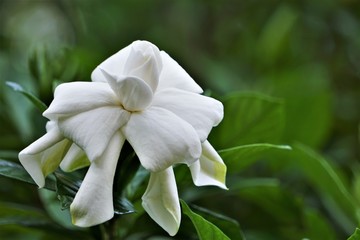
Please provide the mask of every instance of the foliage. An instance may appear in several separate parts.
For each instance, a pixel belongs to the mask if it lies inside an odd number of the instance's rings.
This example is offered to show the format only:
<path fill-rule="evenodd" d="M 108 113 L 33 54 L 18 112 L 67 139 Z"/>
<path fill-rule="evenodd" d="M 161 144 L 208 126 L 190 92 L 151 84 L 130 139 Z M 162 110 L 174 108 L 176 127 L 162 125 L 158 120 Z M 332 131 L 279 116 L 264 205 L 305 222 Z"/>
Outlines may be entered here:
<path fill-rule="evenodd" d="M 360 239 L 360 229 L 358 228 L 357 227 L 354 233 L 355 234 L 353 234 L 347 239 L 350 240 L 356 240 Z"/>
<path fill-rule="evenodd" d="M 59 171 L 47 177 L 46 190 L 38 191 L 32 180 L 18 162 L 17 153 L 44 133 L 45 120 L 40 114 L 52 100 L 54 87 L 60 83 L 79 80 L 90 80 L 91 71 L 103 60 L 136 39 L 145 39 L 151 41 L 174 57 L 205 90 L 223 102 L 226 115 L 222 123 L 211 132 L 210 140 L 228 166 L 227 191 L 211 187 L 193 187 L 188 168 L 179 165 L 175 169 L 182 206 L 183 218 L 179 233 L 174 239 L 209 239 L 208 234 L 234 239 L 359 239 L 360 176 L 359 157 L 360 84 L 358 71 L 360 55 L 360 5 L 353 1 L 188 1 L 173 2 L 164 0 L 144 1 L 83 1 L 39 1 L 1 0 L 0 5 L 0 167 L 0 239 L 96 239 L 114 237 L 125 239 L 168 238 L 166 234 L 145 214 L 140 204 L 149 175 L 139 164 L 130 146 L 126 146 L 120 157 L 114 191 L 116 217 L 110 222 L 88 229 L 77 228 L 69 224 L 68 208 L 86 170 L 69 174 Z M 109 237 L 105 229 L 113 229 Z"/>
<path fill-rule="evenodd" d="M 225 235 L 222 231 L 213 224 L 209 222 L 203 218 L 199 215 L 193 212 L 187 205 L 184 201 L 181 201 L 182 209 L 183 209 L 183 213 L 189 217 L 193 223 L 197 231 L 200 240 L 210 239 L 214 239 L 229 240 L 230 238 Z"/>

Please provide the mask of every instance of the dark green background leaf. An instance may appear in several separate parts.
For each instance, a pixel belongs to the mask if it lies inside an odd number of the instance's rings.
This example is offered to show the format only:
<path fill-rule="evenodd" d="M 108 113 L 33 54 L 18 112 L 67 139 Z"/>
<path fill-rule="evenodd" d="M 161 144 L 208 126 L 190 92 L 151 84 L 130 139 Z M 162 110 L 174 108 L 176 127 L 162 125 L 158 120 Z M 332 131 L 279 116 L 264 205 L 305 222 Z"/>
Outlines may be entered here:
<path fill-rule="evenodd" d="M 26 206 L 12 203 L 0 202 L 0 225 L 11 224 L 17 224 L 25 226 L 34 226 L 43 227 L 47 225 L 53 225 L 54 227 L 54 222 L 41 210 Z"/>
<path fill-rule="evenodd" d="M 315 187 L 321 196 L 329 211 L 342 227 L 347 231 L 351 231 L 355 228 L 355 224 L 360 221 L 357 213 L 359 210 L 359 206 L 331 165 L 322 157 L 308 147 L 302 144 L 295 144 L 293 147 L 293 152 L 291 156 L 293 157 L 292 165 L 302 172 L 305 178 L 311 185 Z"/>
<path fill-rule="evenodd" d="M 333 118 L 332 113 L 333 109 L 331 103 L 332 95 L 329 84 L 330 74 L 326 68 L 320 64 L 316 63 L 310 63 L 310 64 L 293 68 L 289 68 L 276 72 L 268 79 L 264 83 L 271 93 L 271 95 L 282 98 L 286 104 L 284 105 L 285 109 L 285 116 L 286 122 L 284 134 L 284 141 L 290 143 L 293 141 L 298 141 L 312 147 L 318 147 L 323 145 L 325 140 L 328 136 L 331 127 L 333 123 Z"/>

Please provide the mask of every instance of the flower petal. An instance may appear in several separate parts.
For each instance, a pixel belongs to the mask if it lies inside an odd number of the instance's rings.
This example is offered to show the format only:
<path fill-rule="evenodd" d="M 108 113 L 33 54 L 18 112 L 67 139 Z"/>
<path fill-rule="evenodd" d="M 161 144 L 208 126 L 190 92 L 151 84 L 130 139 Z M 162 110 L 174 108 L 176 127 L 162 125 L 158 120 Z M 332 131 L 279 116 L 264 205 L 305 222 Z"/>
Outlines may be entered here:
<path fill-rule="evenodd" d="M 161 56 L 163 65 L 158 88 L 158 91 L 162 89 L 169 88 L 176 88 L 196 93 L 202 93 L 203 91 L 202 89 L 190 76 L 180 65 L 165 52 L 162 51 L 160 52 Z"/>
<path fill-rule="evenodd" d="M 60 164 L 61 169 L 66 172 L 70 172 L 79 169 L 90 165 L 90 161 L 88 159 L 84 151 L 80 148 L 74 143 L 71 146 L 63 159 Z"/>
<path fill-rule="evenodd" d="M 124 75 L 124 70 L 125 64 L 128 58 L 131 51 L 131 45 L 128 45 L 128 46 L 122 49 L 108 58 L 104 61 L 98 66 L 95 69 L 92 73 L 91 76 L 92 81 L 97 82 L 107 82 L 107 80 L 103 73 L 100 69 L 102 69 L 109 73 L 111 73 L 115 75 Z"/>
<path fill-rule="evenodd" d="M 226 166 L 221 158 L 214 148 L 211 145 L 207 140 L 202 144 L 203 150 L 202 154 L 200 159 L 190 166 L 191 173 L 194 184 L 197 186 L 213 185 L 224 189 L 228 189 L 225 184 L 226 172 Z"/>
<path fill-rule="evenodd" d="M 70 139 L 86 152 L 86 154 L 90 161 L 94 161 L 98 157 L 103 154 L 109 143 L 111 138 L 118 129 L 128 121 L 130 113 L 118 107 L 102 107 L 67 117 L 62 117 L 58 119 L 58 124 L 64 136 Z"/>
<path fill-rule="evenodd" d="M 88 227 L 102 223 L 112 218 L 114 214 L 113 201 L 113 181 L 116 169 L 117 161 L 125 139 L 118 131 L 113 136 L 108 146 L 103 155 L 96 159 L 92 162 L 86 175 L 70 207 L 70 210 L 73 224 L 82 227 Z"/>
<path fill-rule="evenodd" d="M 121 103 L 124 108 L 129 111 L 140 111 L 144 109 L 149 106 L 152 101 L 153 95 L 152 90 L 148 84 L 142 80 L 136 77 L 120 76 L 114 76 L 104 70 L 103 69 L 103 73 L 107 78 L 107 80 L 110 86 L 113 90 L 117 96 Z"/>
<path fill-rule="evenodd" d="M 140 160 L 142 165 L 148 170 L 154 172 L 163 170 L 177 163 L 184 163 L 191 164 L 199 158 L 201 153 L 201 146 L 199 138 L 193 127 L 188 123 L 169 111 L 161 108 L 151 107 L 144 111 L 132 113 L 129 121 L 123 128 L 124 135 L 134 149 Z"/>
<path fill-rule="evenodd" d="M 55 90 L 54 99 L 49 107 L 43 114 L 46 117 L 50 119 L 56 119 L 60 116 L 75 114 L 97 108 L 105 106 L 119 106 L 120 108 L 120 103 L 115 94 L 112 90 L 109 85 L 105 83 L 83 82 L 74 82 L 70 83 L 65 83 L 58 86 Z"/>
<path fill-rule="evenodd" d="M 71 143 L 63 137 L 57 128 L 53 128 L 43 136 L 23 150 L 19 154 L 19 159 L 21 163 L 33 179 L 37 185 L 41 188 L 45 185 L 45 177 L 49 174 L 56 170 L 65 154 Z"/>
<path fill-rule="evenodd" d="M 143 80 L 150 86 L 154 93 L 158 85 L 160 72 L 162 68 L 162 62 L 159 49 L 151 43 L 146 41 L 136 41 L 131 44 L 131 51 L 125 65 L 124 70 L 124 75 L 130 76 L 134 76 Z"/>
<path fill-rule="evenodd" d="M 223 117 L 223 107 L 222 103 L 212 98 L 198 94 L 177 89 L 170 88 L 156 93 L 152 105 L 167 109 L 183 119 L 189 123 L 194 127 L 198 134 L 202 142 L 206 140 L 213 126 L 215 126 L 219 124 Z"/>
<path fill-rule="evenodd" d="M 181 217 L 180 207 L 176 183 L 174 173 L 172 167 L 170 167 L 161 172 L 151 173 L 149 183 L 145 193 L 142 198 L 142 205 L 146 211 L 155 222 L 161 226 L 164 230 L 168 232 L 170 236 L 174 236 L 178 231 L 180 225 Z"/>
<path fill-rule="evenodd" d="M 107 78 L 100 69 L 105 70 L 106 72 L 116 76 L 124 76 L 124 75 L 136 77 L 141 79 L 147 82 L 154 92 L 157 87 L 160 73 L 162 66 L 162 62 L 159 49 L 154 45 L 147 41 L 140 41 L 138 40 L 129 45 L 113 55 L 100 64 L 92 73 L 91 77 L 92 81 L 101 82 L 106 82 Z"/>

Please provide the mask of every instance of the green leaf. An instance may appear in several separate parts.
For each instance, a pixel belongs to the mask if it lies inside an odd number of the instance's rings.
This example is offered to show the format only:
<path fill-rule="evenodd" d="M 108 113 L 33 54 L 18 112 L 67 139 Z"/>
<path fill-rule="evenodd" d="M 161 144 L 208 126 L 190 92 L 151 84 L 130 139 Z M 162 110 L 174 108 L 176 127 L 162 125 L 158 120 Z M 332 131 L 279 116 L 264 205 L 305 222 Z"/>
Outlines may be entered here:
<path fill-rule="evenodd" d="M 355 200 L 330 164 L 322 157 L 305 145 L 297 143 L 293 147 L 293 151 L 291 155 L 292 159 L 291 164 L 298 169 L 315 188 L 319 193 L 324 203 L 327 207 L 330 213 L 336 219 L 337 223 L 341 225 L 345 231 L 352 231 L 359 219 L 356 212 L 359 212 L 359 206 L 357 205 Z"/>
<path fill-rule="evenodd" d="M 182 212 L 189 217 L 195 227 L 200 240 L 214 239 L 218 240 L 222 240 L 222 239 L 226 240 L 230 240 L 230 238 L 228 237 L 216 226 L 199 215 L 193 212 L 183 200 L 180 200 L 182 208 Z"/>
<path fill-rule="evenodd" d="M 290 151 L 291 147 L 287 145 L 276 145 L 265 143 L 260 143 L 258 144 L 252 144 L 235 147 L 219 151 L 220 156 L 224 159 L 229 173 L 233 172 L 237 172 L 243 169 L 258 160 L 262 157 L 267 155 L 271 155 L 278 152 L 286 151 Z"/>
<path fill-rule="evenodd" d="M 146 186 L 142 186 L 144 181 L 148 178 L 150 173 L 146 169 L 141 166 L 140 166 L 132 180 L 126 187 L 125 191 L 127 196 L 131 199 L 141 198 L 141 197 L 145 190 Z"/>
<path fill-rule="evenodd" d="M 129 141 L 125 141 L 125 142 L 121 150 L 121 151 L 116 169 L 116 173 L 114 179 L 114 190 L 115 196 L 119 196 L 123 194 L 123 192 L 128 184 L 133 180 L 140 167 L 140 162 L 135 152 L 131 146 L 128 142 Z"/>
<path fill-rule="evenodd" d="M 332 240 L 336 240 L 336 233 L 334 229 L 331 225 L 328 218 L 319 213 L 317 210 L 311 209 L 305 209 L 304 215 L 303 217 L 305 221 L 306 235 L 307 239 L 321 239 Z"/>
<path fill-rule="evenodd" d="M 69 209 L 72 202 L 73 202 L 74 198 L 80 187 L 82 182 L 83 176 L 77 172 L 66 173 L 59 170 L 55 172 L 56 182 L 56 192 L 60 201 L 62 210 Z"/>
<path fill-rule="evenodd" d="M 0 159 L 0 175 L 25 182 L 35 185 L 37 185 L 33 180 L 29 174 L 27 172 L 21 165 L 11 161 Z M 49 176 L 50 177 L 46 177 L 45 188 L 50 190 L 55 191 L 55 183 L 54 179 Z"/>
<path fill-rule="evenodd" d="M 15 91 L 20 93 L 24 95 L 27 98 L 42 112 L 44 112 L 47 108 L 46 104 L 45 104 L 39 99 L 31 93 L 23 89 L 23 87 L 17 83 L 9 81 L 7 81 L 6 84 Z"/>
<path fill-rule="evenodd" d="M 118 215 L 128 214 L 136 212 L 135 211 L 135 209 L 131 202 L 127 199 L 123 197 L 117 197 L 114 201 L 114 213 Z"/>
<path fill-rule="evenodd" d="M 241 145 L 261 142 L 276 143 L 282 135 L 285 120 L 284 119 L 284 109 L 283 102 L 279 99 L 256 93 L 239 93 L 228 96 L 223 102 L 224 106 L 224 118 L 218 127 L 213 129 L 210 140 L 211 143 L 218 148 L 227 148 Z"/>
<path fill-rule="evenodd" d="M 241 231 L 239 223 L 235 220 L 226 216 L 220 214 L 198 206 L 192 206 L 195 211 L 199 213 L 203 216 L 221 229 L 230 239 L 234 239 L 241 240 L 245 239 L 242 232 Z"/>
<path fill-rule="evenodd" d="M 360 229 L 358 228 L 356 228 L 355 232 L 347 239 L 349 240 L 360 240 Z"/>
<path fill-rule="evenodd" d="M 81 185 L 82 181 L 83 180 L 74 173 L 65 173 L 61 171 L 57 171 L 55 172 L 56 182 L 56 192 L 61 203 L 62 209 L 68 209 Z"/>
<path fill-rule="evenodd" d="M 275 178 L 241 178 L 235 177 L 233 178 L 237 181 L 232 181 L 234 182 L 231 186 L 230 192 L 235 192 L 239 190 L 251 188 L 257 188 L 261 187 L 270 188 L 279 188 L 280 186 L 280 180 Z"/>

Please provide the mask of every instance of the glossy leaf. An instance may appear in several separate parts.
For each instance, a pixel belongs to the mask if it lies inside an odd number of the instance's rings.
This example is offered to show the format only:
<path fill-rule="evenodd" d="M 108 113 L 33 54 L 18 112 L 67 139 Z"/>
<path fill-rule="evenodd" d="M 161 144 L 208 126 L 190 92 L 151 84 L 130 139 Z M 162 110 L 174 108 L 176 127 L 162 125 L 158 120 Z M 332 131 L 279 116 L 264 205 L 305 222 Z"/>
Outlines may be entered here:
<path fill-rule="evenodd" d="M 239 223 L 235 220 L 226 216 L 220 214 L 204 208 L 196 206 L 193 206 L 193 210 L 194 210 L 199 213 L 203 216 L 209 221 L 218 227 L 231 239 L 235 239 L 240 240 L 245 239 L 245 238 L 240 228 L 240 227 Z"/>
<path fill-rule="evenodd" d="M 123 197 L 117 197 L 114 201 L 114 213 L 118 215 L 128 214 L 136 212 L 134 207 L 130 201 Z"/>
<path fill-rule="evenodd" d="M 140 162 L 138 158 L 130 144 L 126 140 L 121 150 L 121 151 L 117 165 L 117 168 L 114 180 L 114 190 L 115 196 L 119 196 L 123 194 L 123 191 L 128 191 L 128 186 L 133 184 L 134 180 L 136 183 L 138 176 L 137 174 L 142 171 L 139 167 L 140 167 Z M 137 180 L 144 179 L 141 178 Z"/>
<path fill-rule="evenodd" d="M 11 161 L 0 159 L 0 175 L 6 176 L 7 177 L 36 185 L 36 184 L 27 172 L 21 165 Z M 55 191 L 55 180 L 50 176 L 46 178 L 45 188 L 50 190 Z"/>
<path fill-rule="evenodd" d="M 220 156 L 223 158 L 227 166 L 228 172 L 237 172 L 243 169 L 258 160 L 262 157 L 267 155 L 271 155 L 278 152 L 289 151 L 291 150 L 291 147 L 287 145 L 276 145 L 265 143 L 260 143 L 258 144 L 254 144 L 244 145 L 236 147 L 226 149 L 219 151 Z"/>
<path fill-rule="evenodd" d="M 185 202 L 186 201 L 180 200 L 182 208 L 182 212 L 189 217 L 195 227 L 198 234 L 199 239 L 202 240 L 212 239 L 223 240 L 229 240 L 230 238 L 225 235 L 219 228 L 199 215 L 193 212 Z"/>
<path fill-rule="evenodd" d="M 142 183 L 149 177 L 149 171 L 148 171 L 144 168 L 141 166 L 140 166 L 132 180 L 126 187 L 125 191 L 127 196 L 131 199 L 135 198 L 141 198 L 141 197 L 145 191 L 146 187 L 146 185 Z"/>
<path fill-rule="evenodd" d="M 47 106 L 39 99 L 36 96 L 29 92 L 23 89 L 23 88 L 20 84 L 13 82 L 7 81 L 6 84 L 15 91 L 20 93 L 30 100 L 39 110 L 39 111 L 44 112 L 47 108 Z"/>
<path fill-rule="evenodd" d="M 224 106 L 224 118 L 218 127 L 214 128 L 211 136 L 210 141 L 217 149 L 222 149 L 247 144 L 262 142 L 277 143 L 282 135 L 285 121 L 284 118 L 284 109 L 283 102 L 279 99 L 256 93 L 239 93 L 228 96 L 223 102 Z"/>

